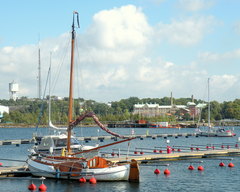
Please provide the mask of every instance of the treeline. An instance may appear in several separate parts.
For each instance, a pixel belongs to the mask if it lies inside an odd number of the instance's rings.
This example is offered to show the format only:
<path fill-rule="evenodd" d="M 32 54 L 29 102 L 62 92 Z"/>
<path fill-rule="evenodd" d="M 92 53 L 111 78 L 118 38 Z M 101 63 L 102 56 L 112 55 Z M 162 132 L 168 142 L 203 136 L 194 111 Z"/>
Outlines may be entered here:
<path fill-rule="evenodd" d="M 93 111 L 99 118 L 101 122 L 126 121 L 130 120 L 131 121 L 138 120 L 143 118 L 146 120 L 154 122 L 161 121 L 176 122 L 178 118 L 177 115 L 167 116 L 162 116 L 149 118 L 141 117 L 137 115 L 132 115 L 134 104 L 141 103 L 155 103 L 161 105 L 170 105 L 171 101 L 171 97 L 157 98 L 148 98 L 140 99 L 136 97 L 130 97 L 130 98 L 112 102 L 109 104 L 97 102 L 93 100 L 85 100 L 81 98 L 74 99 L 74 118 L 86 111 Z M 5 106 L 9 106 L 10 110 L 9 114 L 5 113 L 1 123 L 11 123 L 34 124 L 47 125 L 49 116 L 48 107 L 48 97 L 46 100 L 34 99 L 30 99 L 23 97 L 16 101 L 10 100 L 0 100 L 0 104 Z M 240 99 L 235 99 L 237 100 L 220 103 L 216 101 L 212 101 L 210 104 L 211 108 L 211 121 L 225 119 L 240 119 Z M 68 111 L 68 98 L 64 98 L 61 100 L 57 100 L 55 96 L 52 96 L 51 105 L 51 121 L 55 124 L 65 125 L 67 121 Z M 207 106 L 202 110 L 201 117 L 194 117 L 194 120 L 188 115 L 182 116 L 183 120 L 192 120 L 198 121 L 198 119 L 207 122 L 208 117 Z M 180 98 L 178 99 L 174 98 L 173 103 L 177 105 L 184 105 L 193 100 L 190 98 Z M 202 103 L 207 103 L 201 100 L 194 100 L 195 104 Z M 92 123 L 92 119 L 88 119 L 84 122 Z"/>

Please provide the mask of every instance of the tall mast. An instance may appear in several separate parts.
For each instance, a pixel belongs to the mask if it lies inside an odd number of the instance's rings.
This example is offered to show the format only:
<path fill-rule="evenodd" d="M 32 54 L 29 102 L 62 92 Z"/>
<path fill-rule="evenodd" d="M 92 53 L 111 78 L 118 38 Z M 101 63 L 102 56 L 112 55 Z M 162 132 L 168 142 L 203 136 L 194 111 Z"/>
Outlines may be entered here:
<path fill-rule="evenodd" d="M 72 118 L 73 108 L 72 110 L 73 104 L 73 81 L 74 63 L 74 56 L 75 38 L 75 26 L 74 19 L 76 14 L 77 18 L 77 23 L 79 28 L 79 21 L 78 12 L 74 11 L 73 14 L 72 32 L 71 45 L 71 58 L 70 75 L 70 80 L 69 95 L 69 99 L 68 122 L 68 131 L 67 146 L 67 150 L 70 154 L 71 150 L 71 129 L 70 123 L 72 122 Z"/>
<path fill-rule="evenodd" d="M 39 45 L 38 52 L 38 98 L 41 99 L 41 62 L 40 51 L 40 47 Z"/>
<path fill-rule="evenodd" d="M 48 122 L 50 126 L 51 122 L 51 60 L 52 54 L 50 51 L 50 59 L 49 74 L 49 109 L 48 107 L 49 111 L 48 110 L 49 113 L 49 118 Z"/>
<path fill-rule="evenodd" d="M 209 82 L 210 84 L 210 78 L 208 78 L 208 126 L 209 130 L 211 126 L 210 123 L 210 90 L 209 85 L 210 87 Z"/>

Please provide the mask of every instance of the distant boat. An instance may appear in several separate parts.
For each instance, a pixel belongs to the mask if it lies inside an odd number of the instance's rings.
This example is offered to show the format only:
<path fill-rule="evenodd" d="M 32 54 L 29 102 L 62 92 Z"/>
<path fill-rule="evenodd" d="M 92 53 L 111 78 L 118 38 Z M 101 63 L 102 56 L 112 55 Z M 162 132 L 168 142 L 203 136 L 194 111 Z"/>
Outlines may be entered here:
<path fill-rule="evenodd" d="M 203 130 L 199 129 L 197 131 L 199 135 L 199 136 L 212 137 L 232 137 L 236 135 L 233 131 L 234 130 L 226 130 L 222 127 L 212 127 L 210 121 L 210 101 L 209 86 L 210 78 L 208 78 L 208 128 L 207 130 Z"/>
<path fill-rule="evenodd" d="M 72 120 L 73 94 L 73 72 L 74 58 L 75 30 L 74 20 L 77 15 L 77 22 L 79 27 L 78 17 L 78 13 L 74 11 L 73 14 L 72 32 L 71 61 L 69 97 L 68 116 L 67 141 L 67 149 L 66 153 L 61 156 L 49 155 L 49 156 L 38 154 L 31 156 L 27 161 L 28 167 L 31 172 L 34 176 L 40 176 L 52 178 L 67 179 L 76 179 L 78 180 L 83 177 L 90 180 L 93 176 L 97 181 L 130 181 L 139 182 L 139 171 L 137 162 L 133 160 L 124 164 L 117 164 L 107 160 L 104 158 L 96 156 L 89 158 L 80 158 L 76 157 L 77 155 L 95 150 L 112 145 L 132 140 L 135 137 L 98 147 L 88 150 L 81 152 L 73 153 L 71 150 L 71 133 L 74 126 L 75 126 L 86 117 L 92 117 L 97 124 L 103 129 L 109 133 L 119 137 L 124 138 L 123 136 L 118 135 L 103 127 L 103 126 L 98 120 L 94 113 L 90 112 L 80 116 L 74 121 Z"/>

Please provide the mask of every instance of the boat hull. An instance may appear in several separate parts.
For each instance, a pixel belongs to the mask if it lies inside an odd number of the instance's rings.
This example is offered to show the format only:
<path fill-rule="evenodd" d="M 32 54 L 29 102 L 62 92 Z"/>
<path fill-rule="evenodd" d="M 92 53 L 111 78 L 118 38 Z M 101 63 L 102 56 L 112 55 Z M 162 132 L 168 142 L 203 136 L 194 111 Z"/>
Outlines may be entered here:
<path fill-rule="evenodd" d="M 81 177 L 85 177 L 88 181 L 91 177 L 95 177 L 97 181 L 126 181 L 130 178 L 129 177 L 130 164 L 115 166 L 108 167 L 104 168 L 82 168 L 81 171 L 77 172 L 61 172 L 54 167 L 53 165 L 41 163 L 37 161 L 30 159 L 29 159 L 27 163 L 28 163 L 28 167 L 32 175 L 37 176 L 50 178 L 65 179 L 73 179 L 77 180 L 81 178 Z"/>
<path fill-rule="evenodd" d="M 212 137 L 231 137 L 235 136 L 235 134 L 231 132 L 201 132 L 200 131 L 199 136 Z"/>

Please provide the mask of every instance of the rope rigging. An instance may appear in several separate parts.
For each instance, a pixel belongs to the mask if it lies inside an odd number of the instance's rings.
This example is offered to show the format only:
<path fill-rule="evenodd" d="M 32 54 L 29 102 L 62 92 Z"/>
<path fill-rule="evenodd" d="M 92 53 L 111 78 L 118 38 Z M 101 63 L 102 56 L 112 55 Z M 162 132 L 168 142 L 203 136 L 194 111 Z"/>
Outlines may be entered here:
<path fill-rule="evenodd" d="M 88 117 L 94 118 L 93 119 L 98 126 L 103 130 L 112 135 L 120 138 L 125 138 L 125 136 L 119 134 L 111 131 L 107 128 L 100 122 L 98 118 L 95 114 L 94 112 L 86 112 L 86 113 L 80 116 L 75 120 L 70 123 L 70 125 L 71 129 L 81 122 L 83 120 Z"/>

